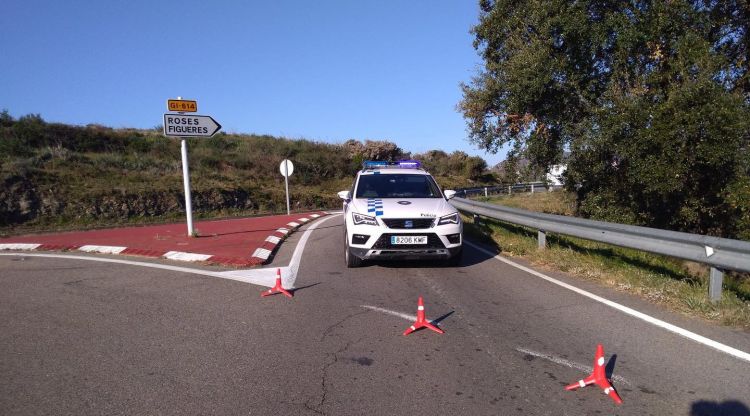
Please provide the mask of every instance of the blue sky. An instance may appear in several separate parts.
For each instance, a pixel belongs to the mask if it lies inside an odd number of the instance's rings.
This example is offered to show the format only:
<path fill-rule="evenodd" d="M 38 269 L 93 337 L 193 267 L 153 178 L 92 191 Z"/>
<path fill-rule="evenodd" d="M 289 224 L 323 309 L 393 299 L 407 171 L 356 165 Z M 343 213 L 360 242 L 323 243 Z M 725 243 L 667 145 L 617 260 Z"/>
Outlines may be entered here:
<path fill-rule="evenodd" d="M 46 120 L 76 124 L 97 123 L 115 127 L 149 128 L 160 124 L 166 99 L 179 96 L 198 100 L 199 113 L 214 116 L 228 132 L 269 134 L 337 143 L 350 138 L 390 140 L 409 151 L 420 152 L 431 149 L 458 150 L 484 157 L 492 166 L 504 156 L 486 154 L 467 142 L 464 119 L 454 108 L 461 97 L 459 83 L 468 81 L 482 62 L 472 46 L 471 26 L 479 19 L 476 1 L 257 1 L 54 1 L 10 0 L 0 15 L 0 106 L 15 116 L 39 112 Z"/>

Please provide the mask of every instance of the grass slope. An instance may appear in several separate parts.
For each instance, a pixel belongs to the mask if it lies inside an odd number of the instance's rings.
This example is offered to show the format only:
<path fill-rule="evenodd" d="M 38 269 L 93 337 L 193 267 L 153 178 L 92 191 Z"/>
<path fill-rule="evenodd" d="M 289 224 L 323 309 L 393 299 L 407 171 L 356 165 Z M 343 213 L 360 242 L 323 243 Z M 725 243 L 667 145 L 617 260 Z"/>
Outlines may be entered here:
<path fill-rule="evenodd" d="M 162 137 L 161 130 L 114 129 L 97 125 L 77 126 L 45 122 L 38 116 L 26 116 L 14 121 L 4 113 L 0 120 L 0 236 L 41 231 L 106 227 L 118 225 L 178 221 L 184 217 L 184 204 L 180 139 Z M 285 157 L 294 162 L 295 168 L 289 184 L 293 212 L 341 207 L 336 192 L 349 188 L 364 155 L 354 154 L 342 145 L 258 135 L 220 133 L 211 139 L 188 139 L 190 172 L 194 215 L 198 218 L 257 215 L 286 212 L 284 182 L 278 167 Z M 437 178 L 443 188 L 470 186 L 475 184 L 459 174 Z M 376 152 L 378 142 L 366 149 Z"/>

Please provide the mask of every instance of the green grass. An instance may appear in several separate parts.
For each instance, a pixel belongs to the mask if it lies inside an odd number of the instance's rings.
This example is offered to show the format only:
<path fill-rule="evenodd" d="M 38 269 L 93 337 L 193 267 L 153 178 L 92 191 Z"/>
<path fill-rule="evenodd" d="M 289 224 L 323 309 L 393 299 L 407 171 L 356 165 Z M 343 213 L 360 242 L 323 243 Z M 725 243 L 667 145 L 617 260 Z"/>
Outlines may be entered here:
<path fill-rule="evenodd" d="M 522 258 L 540 269 L 554 270 L 640 296 L 650 301 L 691 316 L 696 316 L 725 325 L 750 329 L 750 280 L 747 275 L 732 272 L 725 275 L 722 299 L 714 304 L 708 300 L 708 270 L 706 266 L 653 254 L 572 237 L 547 234 L 548 247 L 542 251 L 537 248 L 537 230 L 498 221 L 482 218 L 479 224 L 474 224 L 471 218 L 465 217 L 467 235 L 495 244 L 505 256 Z M 552 213 L 568 212 L 570 197 L 561 192 L 491 198 L 493 202 L 514 207 Z"/>

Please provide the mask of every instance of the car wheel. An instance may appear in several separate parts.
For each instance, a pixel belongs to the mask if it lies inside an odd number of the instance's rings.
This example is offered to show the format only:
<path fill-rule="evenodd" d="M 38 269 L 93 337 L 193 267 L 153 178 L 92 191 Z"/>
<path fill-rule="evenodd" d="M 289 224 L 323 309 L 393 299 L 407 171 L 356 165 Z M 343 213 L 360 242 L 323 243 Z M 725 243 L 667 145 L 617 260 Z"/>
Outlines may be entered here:
<path fill-rule="evenodd" d="M 449 266 L 456 267 L 461 265 L 463 257 L 463 249 L 461 249 L 461 250 L 447 260 L 446 263 Z"/>
<path fill-rule="evenodd" d="M 345 240 L 345 260 L 347 268 L 356 268 L 362 265 L 363 260 L 356 256 L 352 254 L 350 249 L 348 243 L 347 233 L 344 234 Z"/>

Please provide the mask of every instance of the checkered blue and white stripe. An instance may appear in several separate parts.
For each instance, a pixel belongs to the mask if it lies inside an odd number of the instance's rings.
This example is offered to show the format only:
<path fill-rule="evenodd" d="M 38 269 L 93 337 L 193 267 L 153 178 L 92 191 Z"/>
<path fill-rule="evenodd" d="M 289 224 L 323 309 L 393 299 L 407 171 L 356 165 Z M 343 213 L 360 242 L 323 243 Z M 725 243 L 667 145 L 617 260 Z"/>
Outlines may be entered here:
<path fill-rule="evenodd" d="M 368 213 L 374 213 L 375 216 L 382 216 L 383 214 L 383 201 L 380 199 L 369 199 L 367 200 L 368 206 Z"/>

